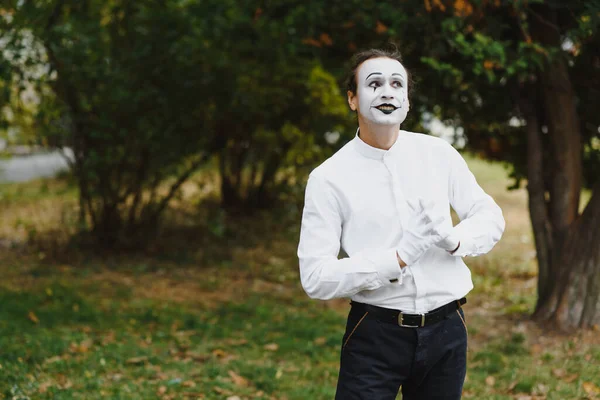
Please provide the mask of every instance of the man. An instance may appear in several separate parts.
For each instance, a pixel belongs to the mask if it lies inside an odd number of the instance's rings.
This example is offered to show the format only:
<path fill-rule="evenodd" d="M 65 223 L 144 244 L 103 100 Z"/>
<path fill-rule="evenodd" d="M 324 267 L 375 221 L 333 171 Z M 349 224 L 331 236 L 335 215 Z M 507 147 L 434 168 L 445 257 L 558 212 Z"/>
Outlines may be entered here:
<path fill-rule="evenodd" d="M 302 285 L 309 296 L 318 299 L 351 298 L 351 306 L 343 339 L 336 399 L 394 400 L 401 386 L 404 400 L 460 399 L 466 371 L 467 330 L 461 306 L 473 286 L 470 271 L 461 258 L 487 253 L 501 239 L 505 224 L 500 208 L 480 187 L 461 156 L 452 146 L 439 138 L 400 130 L 409 109 L 408 87 L 410 78 L 397 51 L 369 50 L 355 55 L 348 81 L 348 102 L 352 110 L 357 111 L 359 128 L 356 137 L 312 172 L 307 183 L 298 252 Z M 450 212 L 451 205 L 462 221 L 453 228 Z M 341 245 L 349 257 L 337 259 Z"/>

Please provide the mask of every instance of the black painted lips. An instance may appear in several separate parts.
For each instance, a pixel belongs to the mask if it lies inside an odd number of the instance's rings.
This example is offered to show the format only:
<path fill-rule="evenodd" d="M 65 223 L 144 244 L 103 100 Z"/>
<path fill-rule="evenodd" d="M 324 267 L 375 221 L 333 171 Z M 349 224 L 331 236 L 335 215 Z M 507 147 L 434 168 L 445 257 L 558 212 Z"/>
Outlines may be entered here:
<path fill-rule="evenodd" d="M 382 104 L 376 107 L 374 107 L 385 114 L 390 114 L 398 108 L 398 107 L 395 106 L 391 104 L 385 103 L 386 104 Z M 392 109 L 382 109 L 382 107 L 390 108 Z"/>

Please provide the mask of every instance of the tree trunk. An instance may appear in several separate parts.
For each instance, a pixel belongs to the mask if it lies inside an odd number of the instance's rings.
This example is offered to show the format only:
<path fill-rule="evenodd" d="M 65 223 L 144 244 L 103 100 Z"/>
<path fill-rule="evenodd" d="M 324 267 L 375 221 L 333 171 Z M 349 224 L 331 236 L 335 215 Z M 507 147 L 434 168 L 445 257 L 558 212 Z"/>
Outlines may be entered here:
<path fill-rule="evenodd" d="M 554 280 L 553 290 L 544 302 L 539 301 L 534 317 L 537 321 L 546 322 L 560 330 L 571 330 L 577 328 L 587 328 L 600 324 L 600 245 L 600 181 L 595 187 L 593 196 L 580 218 L 572 225 L 566 240 L 560 251 L 555 275 L 548 278 Z"/>
<path fill-rule="evenodd" d="M 600 181 L 596 184 L 593 197 L 580 217 L 578 212 L 582 170 L 580 125 L 575 104 L 576 100 L 565 59 L 560 56 L 551 59 L 542 71 L 537 74 L 537 88 L 529 88 L 520 105 L 527 122 L 528 154 L 529 204 L 540 270 L 538 278 L 538 300 L 533 318 L 561 331 L 590 327 L 600 323 Z M 561 38 L 555 11 L 544 5 L 539 5 L 530 17 L 532 38 L 546 45 L 560 48 Z M 543 178 L 544 171 L 551 171 L 551 179 L 547 182 Z M 545 143 L 550 151 L 550 157 L 544 158 Z M 547 134 L 542 133 L 541 120 L 546 124 Z"/>
<path fill-rule="evenodd" d="M 546 190 L 545 186 L 543 157 L 544 147 L 539 114 L 536 105 L 538 85 L 530 84 L 526 86 L 525 94 L 520 99 L 520 109 L 526 121 L 527 145 L 527 176 L 528 182 L 527 186 L 529 198 L 529 209 L 537 252 L 537 258 L 539 270 L 538 281 L 538 305 L 544 303 L 549 298 L 554 280 L 550 279 L 550 275 L 552 268 L 552 231 L 548 214 L 548 205 L 545 194 Z"/>

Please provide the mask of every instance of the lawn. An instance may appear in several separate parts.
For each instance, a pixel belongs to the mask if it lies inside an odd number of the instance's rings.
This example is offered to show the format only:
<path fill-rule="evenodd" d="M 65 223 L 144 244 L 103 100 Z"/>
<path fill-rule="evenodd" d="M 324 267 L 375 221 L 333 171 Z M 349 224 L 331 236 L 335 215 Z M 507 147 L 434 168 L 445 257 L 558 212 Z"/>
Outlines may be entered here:
<path fill-rule="evenodd" d="M 345 299 L 326 302 L 309 300 L 300 288 L 295 253 L 298 234 L 299 210 L 292 206 L 278 214 L 235 217 L 212 213 L 205 223 L 163 233 L 166 237 L 143 254 L 95 254 L 61 250 L 61 244 L 74 223 L 75 191 L 66 180 L 0 185 L 0 377 L 0 399 L 306 399 L 333 399 L 339 355 L 348 303 Z M 472 271 L 475 287 L 465 308 L 469 330 L 469 364 L 463 399 L 600 399 L 600 335 L 597 330 L 564 335 L 541 329 L 527 319 L 535 304 L 536 264 L 524 190 L 505 191 L 509 183 L 503 166 L 468 157 L 469 164 L 485 190 L 495 197 L 505 213 L 507 228 L 504 238 L 488 256 L 466 260 Z M 45 243 L 46 247 L 24 246 L 25 240 Z M 172 210 L 173 219 L 186 219 Z"/>

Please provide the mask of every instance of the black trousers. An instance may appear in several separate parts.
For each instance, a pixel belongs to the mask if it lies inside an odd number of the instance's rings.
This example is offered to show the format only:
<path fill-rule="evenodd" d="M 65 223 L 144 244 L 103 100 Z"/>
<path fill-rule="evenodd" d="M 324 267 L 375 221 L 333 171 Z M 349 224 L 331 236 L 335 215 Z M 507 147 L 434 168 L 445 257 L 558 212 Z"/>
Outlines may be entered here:
<path fill-rule="evenodd" d="M 395 400 L 401 386 L 403 400 L 456 400 L 461 398 L 462 389 L 466 373 L 467 331 L 462 308 L 450 314 L 442 321 L 419 328 L 408 328 L 381 321 L 369 314 L 352 308 L 349 314 L 342 344 L 340 369 L 335 400 Z"/>

